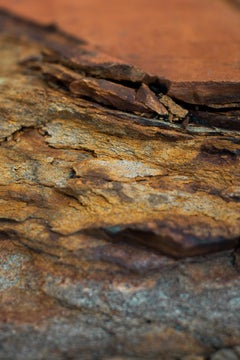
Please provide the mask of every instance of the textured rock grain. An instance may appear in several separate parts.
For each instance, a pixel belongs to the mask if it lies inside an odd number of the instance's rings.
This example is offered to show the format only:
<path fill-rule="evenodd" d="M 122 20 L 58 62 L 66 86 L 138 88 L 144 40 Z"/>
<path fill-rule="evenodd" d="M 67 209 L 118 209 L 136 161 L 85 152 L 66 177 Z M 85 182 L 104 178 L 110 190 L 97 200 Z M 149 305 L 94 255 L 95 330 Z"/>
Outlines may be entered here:
<path fill-rule="evenodd" d="M 73 96 L 66 85 L 77 72 L 62 62 L 57 69 L 63 67 L 62 83 L 57 83 L 56 66 L 51 81 L 43 69 L 52 44 L 59 45 L 54 34 L 43 52 L 45 29 L 37 39 L 16 38 L 11 32 L 0 37 L 0 116 L 1 120 L 0 173 L 0 291 L 1 301 L 0 324 L 0 358 L 21 360 L 102 359 L 120 358 L 127 359 L 190 359 L 192 355 L 199 359 L 220 356 L 216 351 L 238 354 L 240 334 L 240 293 L 239 218 L 240 184 L 239 180 L 240 136 L 238 131 L 219 127 L 199 126 L 192 121 L 186 129 L 179 122 L 173 123 L 158 118 L 141 116 L 135 112 L 125 112 L 98 104 L 91 99 Z M 141 74 L 134 70 L 127 75 L 133 77 Z M 185 258 L 189 255 L 199 255 L 191 258 Z"/>

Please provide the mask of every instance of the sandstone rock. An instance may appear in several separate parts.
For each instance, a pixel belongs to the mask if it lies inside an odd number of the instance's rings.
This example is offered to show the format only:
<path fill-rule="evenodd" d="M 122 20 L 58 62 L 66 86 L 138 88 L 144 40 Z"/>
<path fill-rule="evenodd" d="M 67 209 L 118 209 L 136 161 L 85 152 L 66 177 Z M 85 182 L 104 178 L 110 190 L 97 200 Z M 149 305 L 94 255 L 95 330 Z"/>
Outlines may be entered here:
<path fill-rule="evenodd" d="M 172 123 L 153 114 L 146 117 L 132 111 L 115 108 L 81 96 L 75 96 L 68 90 L 71 82 L 90 77 L 110 82 L 117 81 L 135 92 L 145 86 L 146 73 L 118 60 L 106 63 L 101 52 L 93 54 L 90 46 L 51 28 L 44 28 L 12 17 L 2 13 L 0 27 L 0 92 L 1 143 L 0 152 L 0 292 L 1 298 L 0 327 L 0 358 L 24 360 L 63 359 L 105 359 L 109 358 L 142 359 L 206 358 L 213 355 L 217 349 L 238 349 L 240 335 L 239 248 L 239 178 L 240 134 L 237 129 L 218 126 L 212 127 L 207 123 L 201 126 L 192 120 L 186 128 L 180 121 Z"/>

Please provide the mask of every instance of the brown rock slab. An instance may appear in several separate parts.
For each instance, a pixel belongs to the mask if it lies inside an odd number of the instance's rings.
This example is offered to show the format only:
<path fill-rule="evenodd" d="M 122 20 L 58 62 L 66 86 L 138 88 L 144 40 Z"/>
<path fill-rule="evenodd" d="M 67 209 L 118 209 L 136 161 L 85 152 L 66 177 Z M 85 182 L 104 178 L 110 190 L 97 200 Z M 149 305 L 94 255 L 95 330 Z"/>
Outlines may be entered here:
<path fill-rule="evenodd" d="M 168 115 L 168 111 L 167 110 L 164 106 L 161 101 L 161 97 L 159 100 L 158 98 L 154 93 L 154 92 L 150 90 L 150 89 L 147 85 L 143 83 L 136 93 L 136 99 L 141 103 L 145 104 L 147 108 L 153 111 L 159 115 Z"/>
<path fill-rule="evenodd" d="M 144 103 L 142 104 L 136 101 L 136 97 L 135 90 L 124 86 L 119 84 L 116 84 L 107 80 L 90 78 L 86 78 L 74 81 L 70 85 L 70 91 L 74 94 L 89 98 L 104 105 L 111 106 L 115 108 L 123 111 L 136 112 L 142 112 L 147 111 L 148 108 L 144 106 Z"/>

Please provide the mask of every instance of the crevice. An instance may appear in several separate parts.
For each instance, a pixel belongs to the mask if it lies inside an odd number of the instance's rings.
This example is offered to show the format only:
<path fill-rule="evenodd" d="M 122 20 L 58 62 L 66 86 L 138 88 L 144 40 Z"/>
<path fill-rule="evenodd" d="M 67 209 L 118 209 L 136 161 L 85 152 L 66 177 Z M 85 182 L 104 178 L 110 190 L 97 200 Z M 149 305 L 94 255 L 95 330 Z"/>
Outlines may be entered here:
<path fill-rule="evenodd" d="M 15 237 L 16 239 L 17 233 L 17 232 L 13 230 L 0 230 L 0 241 L 3 240 L 10 240 L 12 241 Z"/>
<path fill-rule="evenodd" d="M 40 124 L 35 126 L 33 125 L 26 126 L 26 125 L 18 127 L 20 128 L 14 131 L 9 135 L 2 139 L 1 143 L 0 141 L 0 146 L 5 142 L 14 141 L 18 141 L 18 140 L 22 134 L 23 135 L 26 132 L 30 130 L 37 130 L 42 129 L 40 128 L 47 125 L 44 123 Z"/>
<path fill-rule="evenodd" d="M 236 271 L 236 272 L 240 274 L 240 260 L 239 261 L 237 257 L 239 257 L 240 258 L 240 237 L 239 240 L 234 250 L 232 251 L 231 256 L 231 262 L 233 267 Z"/>
<path fill-rule="evenodd" d="M 69 173 L 69 177 L 70 179 L 77 178 L 76 171 L 75 172 L 74 168 L 71 168 Z"/>
<path fill-rule="evenodd" d="M 232 106 L 232 104 L 227 105 L 223 104 L 221 105 L 220 103 L 218 106 L 212 105 L 214 106 L 197 104 L 188 103 L 178 99 L 178 98 L 173 97 L 173 99 L 176 103 L 185 108 L 191 112 L 196 111 L 202 111 L 215 113 L 224 112 L 235 111 L 240 110 L 240 104 L 235 104 L 235 106 Z"/>

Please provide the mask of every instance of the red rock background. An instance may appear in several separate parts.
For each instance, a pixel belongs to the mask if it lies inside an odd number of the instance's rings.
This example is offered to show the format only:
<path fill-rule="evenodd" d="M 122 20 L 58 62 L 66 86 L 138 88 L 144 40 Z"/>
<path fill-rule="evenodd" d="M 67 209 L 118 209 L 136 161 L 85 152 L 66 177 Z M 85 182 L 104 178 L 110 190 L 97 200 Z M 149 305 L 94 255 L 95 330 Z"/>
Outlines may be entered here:
<path fill-rule="evenodd" d="M 208 0 L 197 1 L 193 0 L 123 0 L 119 1 L 85 0 L 65 0 L 35 1 L 27 0 L 6 2 L 5 0 L 0 0 L 0 5 L 26 17 L 45 23 L 55 23 L 68 32 L 89 41 L 110 54 L 140 67 L 146 71 L 174 81 L 240 81 L 239 65 L 240 53 L 240 13 L 232 1 Z"/>

